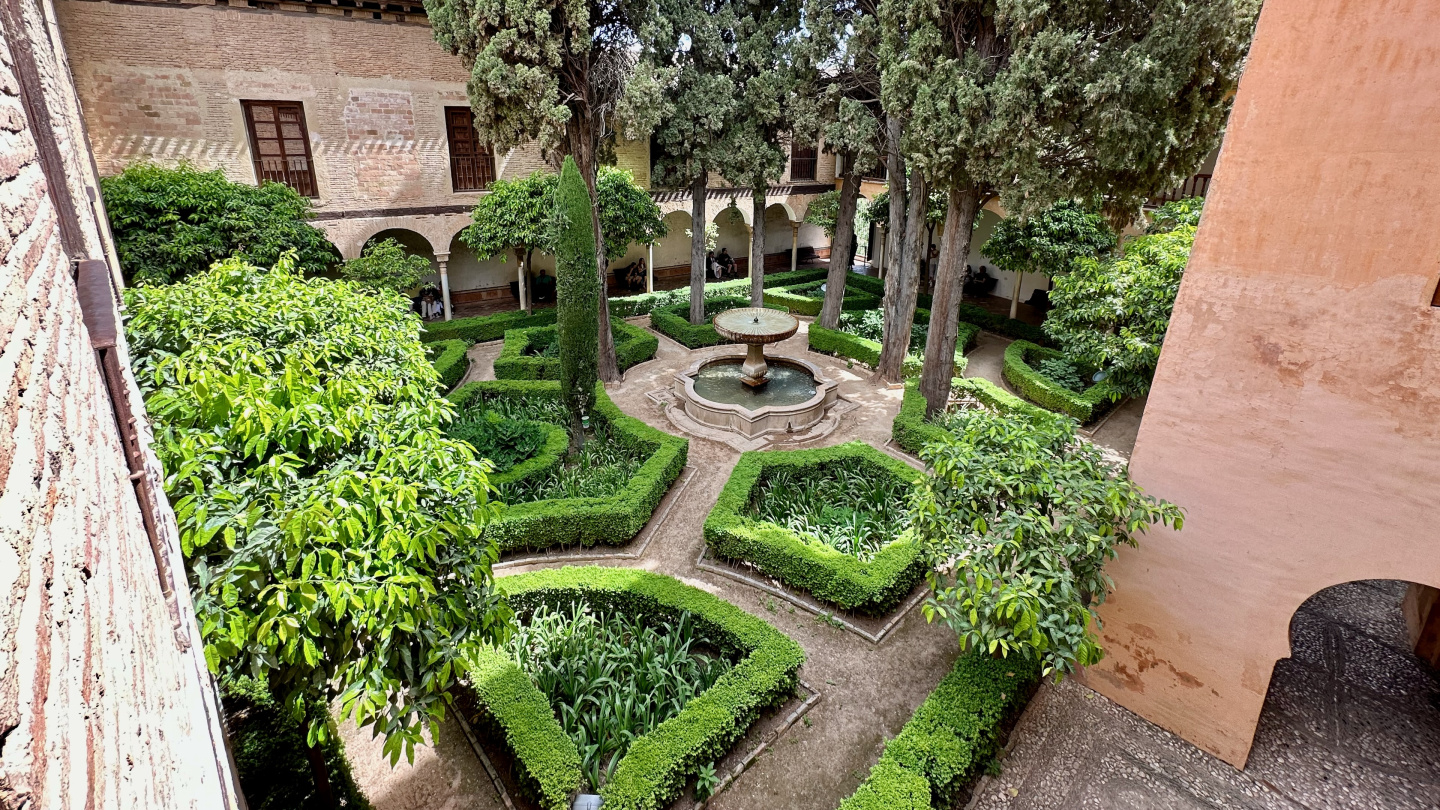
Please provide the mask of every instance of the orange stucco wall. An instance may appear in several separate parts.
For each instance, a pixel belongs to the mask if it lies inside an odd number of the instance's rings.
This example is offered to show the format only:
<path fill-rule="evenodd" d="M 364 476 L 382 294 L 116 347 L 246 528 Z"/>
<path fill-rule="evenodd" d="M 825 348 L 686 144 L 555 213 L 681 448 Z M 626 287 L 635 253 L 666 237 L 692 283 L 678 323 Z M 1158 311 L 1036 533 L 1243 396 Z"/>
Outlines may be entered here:
<path fill-rule="evenodd" d="M 1440 499 L 1440 310 L 1430 306 L 1440 271 L 1440 2 L 1431 0 L 1266 0 L 1133 457 L 1132 474 L 1148 490 L 1189 510 L 1183 532 L 1154 532 L 1112 565 L 1118 591 L 1102 611 L 1108 660 L 1084 673 L 1087 683 L 1140 714 L 1239 766 L 1244 764 L 1275 661 L 1289 655 L 1288 623 L 1301 601 L 1326 586 L 1362 578 L 1388 578 L 1440 585 L 1436 502 Z"/>

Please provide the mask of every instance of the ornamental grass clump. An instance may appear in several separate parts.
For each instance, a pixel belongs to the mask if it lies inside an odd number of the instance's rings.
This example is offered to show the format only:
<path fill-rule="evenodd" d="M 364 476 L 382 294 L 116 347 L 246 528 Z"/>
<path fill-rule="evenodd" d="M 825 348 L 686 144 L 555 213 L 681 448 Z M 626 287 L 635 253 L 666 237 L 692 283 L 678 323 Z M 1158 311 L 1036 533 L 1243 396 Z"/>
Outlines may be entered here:
<path fill-rule="evenodd" d="M 698 624 L 690 614 L 682 610 L 673 621 L 650 625 L 642 617 L 613 612 L 595 612 L 579 602 L 562 611 L 541 606 L 507 643 L 507 651 L 543 695 L 547 697 L 564 732 L 576 745 L 591 792 L 598 792 L 610 778 L 632 742 L 681 712 L 689 701 L 712 686 L 732 667 L 732 662 L 708 650 Z"/>
<path fill-rule="evenodd" d="M 904 482 L 887 475 L 874 475 L 837 465 L 810 469 L 779 469 L 768 474 L 758 487 L 751 509 L 751 517 L 789 529 L 808 542 L 826 546 L 866 561 L 904 530 L 908 523 L 907 500 L 908 488 Z"/>

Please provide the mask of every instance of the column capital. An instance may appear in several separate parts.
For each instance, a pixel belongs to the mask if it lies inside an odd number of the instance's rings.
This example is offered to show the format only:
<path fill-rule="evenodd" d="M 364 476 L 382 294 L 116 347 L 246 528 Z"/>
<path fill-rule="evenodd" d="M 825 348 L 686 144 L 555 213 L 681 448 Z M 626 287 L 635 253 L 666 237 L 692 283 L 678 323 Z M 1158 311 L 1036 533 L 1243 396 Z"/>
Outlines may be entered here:
<path fill-rule="evenodd" d="M 436 253 L 435 257 L 437 261 L 443 263 L 448 261 L 450 254 L 448 253 Z"/>

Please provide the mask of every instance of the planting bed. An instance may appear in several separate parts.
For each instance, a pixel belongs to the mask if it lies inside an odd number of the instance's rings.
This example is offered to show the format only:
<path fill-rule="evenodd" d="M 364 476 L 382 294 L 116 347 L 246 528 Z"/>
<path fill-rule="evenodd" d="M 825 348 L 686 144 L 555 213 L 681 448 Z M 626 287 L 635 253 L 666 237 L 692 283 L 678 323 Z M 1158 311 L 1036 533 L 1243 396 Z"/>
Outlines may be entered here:
<path fill-rule="evenodd" d="M 505 331 L 502 351 L 493 363 L 496 379 L 531 380 L 558 380 L 560 375 L 559 345 L 555 326 L 541 326 Z M 617 362 L 622 372 L 639 363 L 654 358 L 659 341 L 653 334 L 616 318 L 612 323 L 611 329 L 614 340 Z"/>
<path fill-rule="evenodd" d="M 477 648 L 465 653 L 462 714 L 486 731 L 485 739 L 506 741 L 497 757 L 512 788 L 529 802 L 546 810 L 564 810 L 577 790 L 597 787 L 609 810 L 664 807 L 680 795 L 698 773 L 726 769 L 725 756 L 757 720 L 792 701 L 798 685 L 797 671 L 805 656 L 800 647 L 770 625 L 709 594 L 665 576 L 628 569 L 567 567 L 502 578 L 498 582 L 524 627 L 507 649 Z"/>
<path fill-rule="evenodd" d="M 1118 400 L 1115 389 L 1106 381 L 1088 384 L 1091 369 L 1075 368 L 1061 352 L 1018 339 L 1005 348 L 1003 378 L 1026 399 L 1046 409 L 1069 416 L 1084 424 L 1095 422 L 1112 408 Z"/>
<path fill-rule="evenodd" d="M 504 445 L 504 468 L 491 477 L 507 507 L 484 530 L 497 541 L 502 552 L 557 547 L 622 545 L 630 541 L 644 526 L 684 466 L 689 442 L 654 429 L 618 410 L 599 384 L 591 432 L 579 464 L 565 461 L 568 443 L 558 382 L 498 380 L 466 384 L 449 395 L 460 414 L 450 432 L 464 439 L 468 430 L 477 442 L 494 441 Z M 523 425 L 538 425 L 545 437 L 541 443 Z"/>
<path fill-rule="evenodd" d="M 840 609 L 871 616 L 885 613 L 910 594 L 925 571 L 918 549 L 905 532 L 906 499 L 910 488 L 920 477 L 920 472 L 860 441 L 837 447 L 794 451 L 744 453 L 705 523 L 706 544 L 718 559 L 751 564 L 759 571 Z"/>
<path fill-rule="evenodd" d="M 793 314 L 807 316 L 818 316 L 823 305 L 824 294 L 819 287 L 825 283 L 823 278 L 815 281 L 783 287 L 766 288 L 763 301 L 767 306 L 784 307 Z M 875 309 L 880 306 L 881 301 L 880 297 L 848 284 L 842 304 L 842 311 Z"/>
<path fill-rule="evenodd" d="M 944 435 L 943 416 L 938 422 L 925 419 L 926 402 L 918 389 L 918 381 L 909 381 L 906 386 L 901 406 L 892 423 L 892 440 L 900 449 L 917 456 L 925 444 L 936 440 Z M 1056 415 L 1029 403 L 1004 390 L 985 378 L 953 378 L 951 392 L 952 408 L 987 407 L 997 410 L 1023 413 L 1033 419 L 1055 419 Z"/>

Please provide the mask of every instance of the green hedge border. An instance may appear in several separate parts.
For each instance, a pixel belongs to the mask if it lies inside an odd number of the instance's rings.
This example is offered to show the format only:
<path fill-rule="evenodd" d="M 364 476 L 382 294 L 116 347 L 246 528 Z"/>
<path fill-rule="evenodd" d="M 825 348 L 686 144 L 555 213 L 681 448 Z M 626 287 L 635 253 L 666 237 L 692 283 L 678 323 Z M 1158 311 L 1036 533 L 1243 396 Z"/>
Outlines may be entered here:
<path fill-rule="evenodd" d="M 905 482 L 918 483 L 923 473 L 859 440 L 834 447 L 788 451 L 755 451 L 743 453 L 703 527 L 708 548 L 722 559 L 748 561 L 768 575 L 842 609 L 873 616 L 890 611 L 911 591 L 926 571 L 919 548 L 907 534 L 897 537 L 867 562 L 831 548 L 805 542 L 793 532 L 745 516 L 758 485 L 770 471 L 836 465 L 859 468 L 872 475 L 892 475 Z"/>
<path fill-rule="evenodd" d="M 824 303 L 823 297 L 814 297 L 798 295 L 792 292 L 793 288 L 813 282 L 804 282 L 800 284 L 793 284 L 782 287 L 767 288 L 764 294 L 764 303 L 769 306 L 784 307 L 794 314 L 812 317 L 819 315 Z M 848 282 L 841 307 L 842 311 L 860 311 L 880 308 L 881 298 L 859 288 L 851 286 Z"/>
<path fill-rule="evenodd" d="M 977 305 L 962 301 L 959 306 L 959 320 L 978 326 L 983 330 L 1017 339 L 1027 340 L 1042 345 L 1047 345 L 1050 341 L 1042 328 L 1022 321 L 993 313 Z M 884 298 L 884 280 L 875 277 L 852 274 L 848 283 L 874 295 Z M 917 310 L 929 310 L 933 303 L 933 297 L 924 293 L 917 295 Z"/>
<path fill-rule="evenodd" d="M 843 357 L 863 363 L 873 368 L 877 366 L 882 347 L 881 343 L 838 330 L 831 330 L 812 324 L 808 327 L 808 345 L 811 351 Z M 957 377 L 961 376 L 969 365 L 965 354 L 976 347 L 981 329 L 977 326 L 961 321 L 958 325 L 957 344 L 953 374 Z M 919 376 L 923 369 L 923 359 L 917 356 L 907 355 L 901 371 L 905 378 Z M 930 312 L 923 310 L 916 310 L 916 318 L 928 322 Z"/>
<path fill-rule="evenodd" d="M 907 381 L 900 409 L 892 423 L 892 438 L 896 445 L 912 455 L 918 455 L 925 445 L 944 438 L 948 434 L 944 429 L 925 420 L 926 401 L 918 388 L 918 380 Z M 952 391 L 970 395 L 995 410 L 1022 414 L 1035 419 L 1053 419 L 1057 416 L 1010 393 L 984 378 L 952 378 Z"/>
<path fill-rule="evenodd" d="M 609 398 L 602 384 L 597 384 L 595 416 L 611 427 L 614 437 L 648 456 L 621 494 L 607 498 L 573 498 L 545 500 L 508 506 L 483 529 L 486 537 L 495 539 L 503 553 L 526 549 L 537 550 L 558 546 L 622 545 L 630 541 L 646 524 L 688 460 L 688 440 L 665 433 L 623 413 Z M 559 404 L 559 383 L 554 381 L 497 380 L 468 383 L 448 396 L 461 409 L 477 397 L 549 397 Z"/>
<path fill-rule="evenodd" d="M 505 333 L 502 350 L 494 362 L 494 374 L 497 379 L 526 380 L 558 380 L 560 373 L 559 357 L 528 356 L 524 353 L 538 337 L 557 328 L 542 326 L 510 330 Z M 611 327 L 619 370 L 623 372 L 640 363 L 652 359 L 658 350 L 658 338 L 645 330 L 621 320 L 614 320 Z"/>
<path fill-rule="evenodd" d="M 652 328 L 690 349 L 704 348 L 729 342 L 716 333 L 711 318 L 699 326 L 689 323 L 689 303 L 681 303 L 654 309 L 650 314 L 650 322 Z M 706 298 L 706 304 L 723 302 L 735 308 L 749 307 L 749 298 L 736 296 Z"/>
<path fill-rule="evenodd" d="M 601 793 L 607 810 L 657 810 L 672 802 L 702 765 L 723 757 L 764 710 L 782 705 L 794 693 L 805 654 L 799 645 L 766 622 L 713 595 L 663 575 L 633 569 L 590 567 L 557 568 L 498 578 L 497 586 L 520 616 L 542 606 L 565 607 L 580 599 L 597 607 L 641 612 L 656 621 L 672 620 L 682 611 L 689 611 L 723 652 L 742 656 L 740 661 L 708 690 L 691 700 L 681 712 L 633 742 Z M 541 712 L 536 700 L 549 703 L 509 659 L 510 674 L 496 661 L 498 653 L 479 651 L 466 655 L 488 679 L 475 690 L 503 728 L 516 754 L 517 765 L 537 787 L 545 810 L 561 810 L 580 783 L 578 755 L 555 721 L 553 712 Z"/>
<path fill-rule="evenodd" d="M 841 802 L 839 810 L 929 810 L 933 807 L 953 807 L 964 787 L 976 778 L 997 753 L 1006 725 L 1022 710 L 1039 678 L 1034 663 L 1019 659 L 997 660 L 977 650 L 960 656 L 953 668 L 917 710 L 895 738 L 887 743 L 878 762 L 855 793 Z"/>
<path fill-rule="evenodd" d="M 1040 373 L 1031 363 L 1063 356 L 1062 352 L 1022 340 L 1016 340 L 1005 349 L 1002 376 L 1024 399 L 1051 411 L 1067 415 L 1086 425 L 1095 421 L 1114 406 L 1118 400 L 1115 388 L 1106 381 L 1096 383 L 1080 394 L 1061 386 Z"/>
<path fill-rule="evenodd" d="M 436 341 L 426 345 L 431 361 L 439 376 L 441 389 L 447 391 L 453 388 L 463 378 L 469 367 L 468 355 L 469 341 L 457 339 Z"/>

